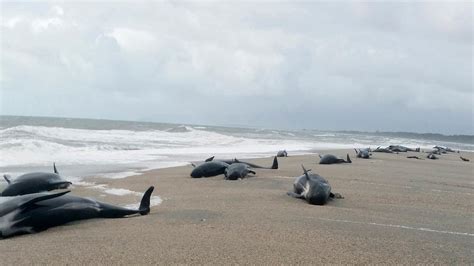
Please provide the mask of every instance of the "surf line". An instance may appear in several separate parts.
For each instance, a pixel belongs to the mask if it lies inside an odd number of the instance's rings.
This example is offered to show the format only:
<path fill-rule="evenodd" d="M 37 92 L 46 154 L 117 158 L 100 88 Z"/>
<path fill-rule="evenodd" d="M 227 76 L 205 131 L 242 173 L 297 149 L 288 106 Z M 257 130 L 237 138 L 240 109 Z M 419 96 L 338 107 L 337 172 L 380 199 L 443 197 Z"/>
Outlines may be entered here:
<path fill-rule="evenodd" d="M 472 233 L 455 232 L 451 231 L 444 231 L 427 228 L 419 227 L 420 228 L 401 225 L 385 224 L 370 222 L 364 222 L 345 220 L 334 219 L 322 218 L 318 218 L 316 219 L 327 221 L 336 222 L 349 223 L 356 224 L 369 225 L 373 225 L 383 227 L 399 228 L 403 229 L 430 232 L 456 235 L 469 236 L 474 237 L 474 234 Z"/>

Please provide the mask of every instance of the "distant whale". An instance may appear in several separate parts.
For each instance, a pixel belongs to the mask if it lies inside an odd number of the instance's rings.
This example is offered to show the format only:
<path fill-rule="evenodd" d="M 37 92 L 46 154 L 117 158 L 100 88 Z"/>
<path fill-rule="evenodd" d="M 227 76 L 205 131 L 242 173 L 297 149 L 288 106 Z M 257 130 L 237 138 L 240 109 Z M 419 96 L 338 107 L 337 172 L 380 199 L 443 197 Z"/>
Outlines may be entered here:
<path fill-rule="evenodd" d="M 354 149 L 356 153 L 358 159 L 359 158 L 369 159 L 371 155 L 370 150 L 369 148 L 365 149 Z"/>
<path fill-rule="evenodd" d="M 150 211 L 150 198 L 154 188 L 152 185 L 144 194 L 141 201 L 139 209 L 135 210 L 120 207 L 85 198 L 67 195 L 68 191 L 59 193 L 51 194 L 45 192 L 41 193 L 35 193 L 14 197 L 0 204 L 0 239 L 22 234 L 34 233 L 42 231 L 52 227 L 62 225 L 74 221 L 95 218 L 119 218 L 134 214 L 147 215 Z"/>
<path fill-rule="evenodd" d="M 190 176 L 194 178 L 209 177 L 220 175 L 225 173 L 225 169 L 230 165 L 226 163 L 221 161 L 208 161 L 196 166 L 193 164 L 194 168 L 195 167 L 192 171 L 190 175 Z"/>
<path fill-rule="evenodd" d="M 387 148 L 390 150 L 396 152 L 405 152 L 410 151 L 419 152 L 420 150 L 420 148 L 416 148 L 414 149 L 399 145 L 391 145 Z"/>
<path fill-rule="evenodd" d="M 4 179 L 7 181 L 8 185 L 0 194 L 2 196 L 15 196 L 34 193 L 49 191 L 56 189 L 63 189 L 67 187 L 73 183 L 66 180 L 62 179 L 57 170 L 55 164 L 53 164 L 54 173 L 46 173 L 40 172 L 28 173 L 20 176 L 12 180 L 10 176 L 4 174 Z"/>
<path fill-rule="evenodd" d="M 288 157 L 288 154 L 286 150 L 281 150 L 277 152 L 277 157 Z"/>
<path fill-rule="evenodd" d="M 270 167 L 266 167 L 262 166 L 247 162 L 242 161 L 236 158 L 228 160 L 214 160 L 214 156 L 211 157 L 205 160 L 205 162 L 212 162 L 210 161 L 217 162 L 222 162 L 230 165 L 236 163 L 242 163 L 247 165 L 251 168 L 270 169 L 278 169 L 279 165 L 278 164 L 278 160 L 276 155 L 274 158 L 272 164 Z"/>
<path fill-rule="evenodd" d="M 341 159 L 331 154 L 326 154 L 322 156 L 320 155 L 319 154 L 320 160 L 319 164 L 331 164 L 348 163 L 352 163 L 351 159 L 350 158 L 348 153 L 347 156 L 347 160 Z"/>

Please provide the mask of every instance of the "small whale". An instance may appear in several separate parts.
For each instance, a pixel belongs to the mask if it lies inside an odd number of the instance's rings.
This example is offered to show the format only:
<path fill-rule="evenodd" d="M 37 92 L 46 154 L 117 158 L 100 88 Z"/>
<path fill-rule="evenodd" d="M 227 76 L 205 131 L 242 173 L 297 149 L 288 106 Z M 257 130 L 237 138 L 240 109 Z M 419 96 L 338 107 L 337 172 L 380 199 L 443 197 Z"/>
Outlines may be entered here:
<path fill-rule="evenodd" d="M 270 169 L 278 169 L 279 165 L 278 164 L 278 160 L 276 155 L 273 160 L 272 166 L 268 167 L 266 167 L 262 166 L 247 162 L 241 161 L 240 160 L 236 158 L 229 160 L 214 160 L 214 156 L 213 156 L 209 158 L 204 162 L 208 162 L 212 161 L 217 162 L 222 162 L 230 165 L 236 163 L 242 163 L 247 165 L 251 168 Z"/>
<path fill-rule="evenodd" d="M 310 173 L 308 172 L 312 170 L 306 170 L 302 164 L 302 166 L 304 173 L 303 175 L 296 178 L 293 186 L 293 190 L 286 194 L 292 197 L 306 200 L 309 204 L 318 205 L 325 205 L 330 198 L 344 198 L 338 193 L 331 193 L 331 187 L 326 179 L 317 174 Z"/>
<path fill-rule="evenodd" d="M 64 189 L 70 186 L 72 183 L 66 180 L 62 179 L 57 170 L 55 164 L 53 164 L 54 173 L 46 173 L 40 172 L 28 173 L 20 176 L 12 180 L 9 175 L 4 175 L 4 179 L 7 181 L 8 185 L 0 194 L 2 196 L 15 196 L 34 193 L 43 192 L 49 191 L 57 189 Z"/>
<path fill-rule="evenodd" d="M 227 180 L 235 180 L 240 179 L 246 177 L 249 173 L 256 174 L 255 172 L 251 170 L 247 164 L 239 163 L 233 163 L 226 168 L 224 173 L 226 181 Z"/>
<path fill-rule="evenodd" d="M 348 160 L 341 159 L 331 154 L 326 154 L 322 156 L 320 155 L 319 154 L 320 160 L 319 164 L 331 164 L 348 163 L 352 163 L 352 162 L 350 158 L 348 153 L 346 159 Z"/>
<path fill-rule="evenodd" d="M 209 177 L 220 175 L 225 173 L 225 169 L 230 165 L 226 163 L 221 161 L 208 161 L 196 166 L 193 164 L 194 168 L 195 167 L 192 171 L 190 175 L 190 176 L 194 178 Z"/>
<path fill-rule="evenodd" d="M 370 148 L 365 148 L 367 149 L 354 149 L 356 153 L 358 159 L 359 158 L 369 159 L 372 154 L 370 152 Z"/>

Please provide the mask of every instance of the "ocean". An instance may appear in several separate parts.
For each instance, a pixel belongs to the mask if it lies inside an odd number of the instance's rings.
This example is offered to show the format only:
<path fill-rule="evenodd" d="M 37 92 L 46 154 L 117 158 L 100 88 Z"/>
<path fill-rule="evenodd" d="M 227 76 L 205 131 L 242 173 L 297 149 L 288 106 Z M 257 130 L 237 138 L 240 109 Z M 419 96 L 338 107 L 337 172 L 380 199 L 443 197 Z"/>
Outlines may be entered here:
<path fill-rule="evenodd" d="M 367 147 L 387 146 L 391 144 L 397 144 L 425 149 L 429 149 L 436 145 L 448 146 L 454 149 L 470 152 L 474 152 L 474 136 L 446 136 L 435 134 L 418 134 L 410 133 L 327 131 L 305 129 L 297 130 L 283 130 L 259 128 L 241 128 L 197 125 L 86 119 L 66 118 L 0 116 L 0 173 L 16 176 L 25 172 L 38 171 L 52 171 L 53 161 L 57 166 L 59 171 L 70 179 L 77 180 L 90 176 L 117 178 L 138 174 L 144 170 L 175 166 L 185 165 L 192 161 L 199 161 L 212 156 L 219 158 L 249 158 L 275 155 L 278 150 L 286 149 L 290 155 L 314 153 L 327 149 L 347 149 Z"/>

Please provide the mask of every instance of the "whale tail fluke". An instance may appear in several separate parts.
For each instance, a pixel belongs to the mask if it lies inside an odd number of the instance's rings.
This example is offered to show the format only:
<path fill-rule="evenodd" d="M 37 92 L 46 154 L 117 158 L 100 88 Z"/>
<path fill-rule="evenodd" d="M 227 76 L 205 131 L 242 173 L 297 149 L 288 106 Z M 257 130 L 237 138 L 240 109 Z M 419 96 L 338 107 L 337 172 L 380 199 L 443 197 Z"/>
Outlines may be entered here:
<path fill-rule="evenodd" d="M 347 163 L 352 163 L 351 159 L 350 158 L 348 153 L 347 155 Z"/>
<path fill-rule="evenodd" d="M 143 196 L 139 207 L 139 211 L 140 215 L 147 215 L 150 211 L 150 200 L 153 190 L 154 190 L 154 186 L 150 186 L 146 191 Z"/>
<path fill-rule="evenodd" d="M 279 165 L 278 164 L 277 156 L 275 156 L 273 160 L 273 165 L 272 163 L 271 169 L 278 169 Z"/>

